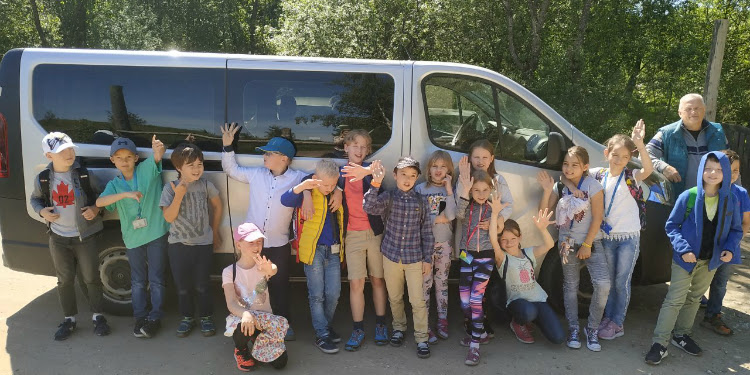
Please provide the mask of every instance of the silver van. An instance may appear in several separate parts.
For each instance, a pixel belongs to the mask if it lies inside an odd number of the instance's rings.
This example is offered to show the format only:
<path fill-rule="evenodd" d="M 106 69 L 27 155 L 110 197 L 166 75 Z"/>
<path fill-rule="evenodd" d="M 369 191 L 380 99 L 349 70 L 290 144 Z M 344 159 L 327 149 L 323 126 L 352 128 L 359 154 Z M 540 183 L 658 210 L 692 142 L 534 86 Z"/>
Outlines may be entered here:
<path fill-rule="evenodd" d="M 219 188 L 225 208 L 221 234 L 225 244 L 215 255 L 214 275 L 232 261 L 231 228 L 241 223 L 248 207 L 248 186 L 227 177 L 220 166 L 221 138 L 219 127 L 226 122 L 238 122 L 243 126 L 237 150 L 240 165 L 262 165 L 262 157 L 254 149 L 276 135 L 294 138 L 299 150 L 291 168 L 312 171 L 314 163 L 325 156 L 345 164 L 342 139 L 351 128 L 367 129 L 373 140 L 373 152 L 368 159 L 381 159 L 386 166 L 393 165 L 400 155 L 412 155 L 424 163 L 434 150 L 448 150 L 456 163 L 476 139 L 486 139 L 496 145 L 496 169 L 508 181 L 514 200 L 513 216 L 524 230 L 524 247 L 541 241 L 531 222 L 542 192 L 534 177 L 541 168 L 559 176 L 564 150 L 575 144 L 589 149 L 592 166 L 604 165 L 603 146 L 586 136 L 531 92 L 499 73 L 469 65 L 435 62 L 362 60 L 194 53 L 50 49 L 16 49 L 7 52 L 0 63 L 0 221 L 4 265 L 23 272 L 54 275 L 43 220 L 31 208 L 29 200 L 35 177 L 47 164 L 39 143 L 48 131 L 64 131 L 78 144 L 77 156 L 102 185 L 118 173 L 109 160 L 109 145 L 117 135 L 134 139 L 142 159 L 150 153 L 150 140 L 153 133 L 170 148 L 189 138 L 205 151 L 205 176 Z M 671 253 L 663 228 L 668 213 L 671 190 L 664 177 L 655 172 L 644 184 L 649 220 L 634 278 L 636 283 L 657 283 L 669 280 Z M 116 215 L 108 212 L 101 240 L 100 268 L 108 311 L 130 314 L 130 273 Z M 561 301 L 561 269 L 557 251 L 551 251 L 541 266 L 538 278 L 554 300 Z M 177 178 L 166 151 L 163 181 Z M 581 295 L 585 297 L 591 290 L 582 282 Z"/>

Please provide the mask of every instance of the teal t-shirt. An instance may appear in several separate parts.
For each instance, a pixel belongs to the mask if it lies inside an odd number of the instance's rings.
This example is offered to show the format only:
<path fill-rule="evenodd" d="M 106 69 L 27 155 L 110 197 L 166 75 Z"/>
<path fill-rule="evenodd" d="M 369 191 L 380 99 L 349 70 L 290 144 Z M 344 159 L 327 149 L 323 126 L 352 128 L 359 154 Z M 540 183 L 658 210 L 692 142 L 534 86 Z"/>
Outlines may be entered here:
<path fill-rule="evenodd" d="M 152 155 L 136 167 L 133 179 L 127 181 L 121 175 L 108 182 L 100 197 L 138 190 L 144 195 L 139 202 L 133 199 L 125 198 L 105 208 L 111 211 L 116 208 L 120 219 L 122 236 L 126 247 L 130 249 L 144 245 L 166 234 L 169 229 L 169 224 L 165 221 L 162 210 L 159 205 L 163 187 L 161 177 L 162 168 L 161 163 L 155 163 Z M 140 210 L 140 217 L 146 220 L 147 224 L 144 228 L 134 229 L 133 221 L 137 219 Z"/>

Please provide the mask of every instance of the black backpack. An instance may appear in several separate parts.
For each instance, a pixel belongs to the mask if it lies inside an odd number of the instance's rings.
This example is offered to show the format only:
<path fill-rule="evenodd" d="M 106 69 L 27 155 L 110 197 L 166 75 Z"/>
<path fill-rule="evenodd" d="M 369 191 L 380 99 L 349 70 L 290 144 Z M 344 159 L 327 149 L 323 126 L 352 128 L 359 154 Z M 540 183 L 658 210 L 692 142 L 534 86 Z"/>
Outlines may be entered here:
<path fill-rule="evenodd" d="M 73 169 L 77 172 L 80 185 L 84 192 L 86 197 L 86 206 L 90 206 L 95 204 L 96 196 L 92 188 L 88 170 L 84 166 L 80 166 Z M 50 169 L 45 169 L 39 173 L 38 178 L 43 198 L 44 196 L 45 207 L 52 207 L 50 184 Z"/>

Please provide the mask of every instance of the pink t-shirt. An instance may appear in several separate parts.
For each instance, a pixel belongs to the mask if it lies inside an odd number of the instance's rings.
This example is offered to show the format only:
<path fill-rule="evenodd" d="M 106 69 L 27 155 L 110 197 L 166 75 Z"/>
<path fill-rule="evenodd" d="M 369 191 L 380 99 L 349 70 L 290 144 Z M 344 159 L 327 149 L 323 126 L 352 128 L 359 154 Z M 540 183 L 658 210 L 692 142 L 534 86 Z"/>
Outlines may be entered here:
<path fill-rule="evenodd" d="M 347 179 L 345 183 L 345 195 L 348 212 L 348 216 L 347 231 L 359 231 L 371 229 L 368 217 L 363 208 L 364 194 L 362 181 L 351 182 Z"/>
<path fill-rule="evenodd" d="M 234 288 L 240 302 L 244 304 L 246 308 L 253 310 L 272 313 L 269 298 L 269 293 L 267 287 L 263 293 L 257 294 L 253 301 L 253 292 L 257 285 L 265 277 L 258 271 L 257 266 L 248 269 L 244 269 L 238 266 L 236 268 L 236 276 L 234 282 L 232 280 L 232 266 L 231 264 L 222 271 L 222 286 L 234 283 Z"/>

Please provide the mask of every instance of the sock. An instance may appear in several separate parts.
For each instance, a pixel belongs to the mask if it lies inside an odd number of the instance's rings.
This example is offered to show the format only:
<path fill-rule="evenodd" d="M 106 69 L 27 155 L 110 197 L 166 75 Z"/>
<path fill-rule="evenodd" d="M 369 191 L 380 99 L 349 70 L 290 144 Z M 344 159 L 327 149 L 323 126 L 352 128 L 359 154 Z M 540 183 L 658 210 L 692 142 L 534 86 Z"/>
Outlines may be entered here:
<path fill-rule="evenodd" d="M 473 342 L 473 340 L 470 344 L 470 348 L 474 348 L 479 349 L 480 344 L 477 342 Z"/>
<path fill-rule="evenodd" d="M 74 324 L 76 321 L 76 320 L 75 316 L 67 316 L 63 319 L 70 319 Z"/>
<path fill-rule="evenodd" d="M 485 333 L 482 333 L 480 337 L 481 339 L 485 339 L 488 335 L 487 332 L 483 332 Z"/>
<path fill-rule="evenodd" d="M 384 325 L 386 324 L 385 315 L 379 316 L 381 315 L 376 315 L 376 324 L 380 324 Z"/>
<path fill-rule="evenodd" d="M 100 316 L 104 316 L 100 313 L 94 313 L 92 317 L 92 320 L 95 321 L 96 321 L 97 317 Z"/>
<path fill-rule="evenodd" d="M 364 326 L 363 321 L 355 322 L 357 321 L 353 322 L 353 326 L 354 330 L 364 330 Z"/>

